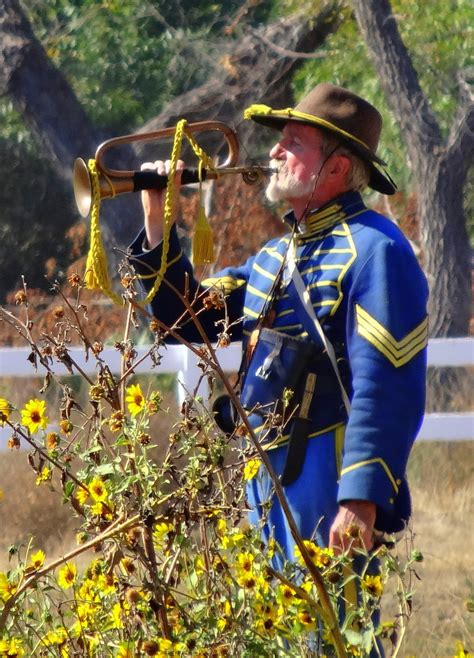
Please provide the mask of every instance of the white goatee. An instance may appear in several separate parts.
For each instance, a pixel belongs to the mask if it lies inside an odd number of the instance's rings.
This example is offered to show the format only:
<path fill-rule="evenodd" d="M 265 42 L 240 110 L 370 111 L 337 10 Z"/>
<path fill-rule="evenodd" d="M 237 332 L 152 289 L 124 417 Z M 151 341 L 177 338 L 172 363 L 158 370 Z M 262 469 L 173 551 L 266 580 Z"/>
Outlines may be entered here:
<path fill-rule="evenodd" d="M 273 169 L 278 170 L 271 177 L 266 189 L 266 197 L 271 202 L 275 202 L 291 198 L 302 198 L 307 197 L 313 193 L 314 187 L 314 183 L 313 176 L 308 182 L 303 182 L 296 179 L 293 173 L 288 172 L 286 164 L 278 160 L 271 160 L 269 166 Z"/>

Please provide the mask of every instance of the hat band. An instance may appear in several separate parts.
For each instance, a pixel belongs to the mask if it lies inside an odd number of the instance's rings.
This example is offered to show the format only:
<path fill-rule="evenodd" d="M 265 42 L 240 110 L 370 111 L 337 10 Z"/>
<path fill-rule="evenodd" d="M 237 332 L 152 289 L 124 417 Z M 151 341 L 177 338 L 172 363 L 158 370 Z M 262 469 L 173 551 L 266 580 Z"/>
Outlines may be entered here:
<path fill-rule="evenodd" d="M 288 117 L 288 119 L 295 118 L 317 124 L 339 134 L 344 137 L 358 143 L 370 152 L 371 150 L 368 145 L 358 138 L 330 122 L 319 117 L 301 112 L 291 108 L 279 110 L 275 110 L 263 104 L 254 104 L 244 110 L 244 119 L 252 119 L 254 115 L 261 116 L 269 116 L 283 119 Z"/>

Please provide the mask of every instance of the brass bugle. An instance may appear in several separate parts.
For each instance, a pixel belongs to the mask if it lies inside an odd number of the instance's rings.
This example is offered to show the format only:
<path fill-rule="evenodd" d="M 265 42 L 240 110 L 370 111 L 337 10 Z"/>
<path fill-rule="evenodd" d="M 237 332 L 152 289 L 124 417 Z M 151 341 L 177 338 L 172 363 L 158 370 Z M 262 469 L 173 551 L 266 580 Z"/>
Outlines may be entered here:
<path fill-rule="evenodd" d="M 165 189 L 169 178 L 152 171 L 131 171 L 111 169 L 105 166 L 103 162 L 104 154 L 112 148 L 126 143 L 152 141 L 173 136 L 175 132 L 175 127 L 170 127 L 147 133 L 133 134 L 110 139 L 102 143 L 98 148 L 95 155 L 95 159 L 99 180 L 99 193 L 101 199 L 114 197 L 125 193 L 136 192 L 147 189 Z M 198 169 L 184 169 L 182 173 L 181 184 L 184 185 L 217 178 L 224 174 L 242 174 L 244 181 L 249 184 L 255 184 L 272 171 L 269 167 L 256 165 L 242 166 L 236 166 L 239 155 L 239 143 L 235 131 L 226 124 L 218 121 L 202 121 L 185 125 L 185 132 L 192 133 L 218 131 L 222 133 L 226 141 L 228 150 L 227 158 L 223 164 L 213 169 L 202 168 L 200 178 Z M 84 218 L 89 214 L 92 203 L 92 180 L 87 164 L 82 158 L 77 158 L 74 165 L 73 176 L 73 184 L 76 203 L 80 213 Z"/>

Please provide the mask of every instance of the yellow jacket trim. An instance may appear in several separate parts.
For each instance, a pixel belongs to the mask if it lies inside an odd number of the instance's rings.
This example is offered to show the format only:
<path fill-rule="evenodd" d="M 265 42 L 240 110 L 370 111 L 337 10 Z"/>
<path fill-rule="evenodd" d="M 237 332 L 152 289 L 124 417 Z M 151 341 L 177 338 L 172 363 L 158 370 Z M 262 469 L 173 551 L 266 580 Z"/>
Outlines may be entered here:
<path fill-rule="evenodd" d="M 251 294 L 266 300 L 268 299 L 268 294 L 261 291 L 255 287 L 248 283 L 247 286 L 247 292 Z"/>
<path fill-rule="evenodd" d="M 284 261 L 284 257 L 274 248 L 267 247 L 263 247 L 260 251 L 267 253 L 271 256 L 277 259 L 280 263 Z"/>
<path fill-rule="evenodd" d="M 325 264 L 311 267 L 301 272 L 301 276 L 303 276 L 317 271 L 340 270 L 344 268 L 345 266 L 339 263 L 333 264 Z M 352 250 L 347 249 L 349 250 L 345 250 L 346 253 L 348 253 Z M 326 250 L 330 253 L 334 253 L 334 251 Z"/>
<path fill-rule="evenodd" d="M 356 304 L 355 311 L 356 309 L 357 329 L 358 333 L 372 344 L 397 368 L 407 363 L 426 346 L 428 338 L 428 319 L 427 317 L 402 339 L 397 341 L 390 332 L 366 311 L 360 305 Z"/>
<path fill-rule="evenodd" d="M 302 328 L 302 324 L 300 323 L 295 323 L 295 324 L 280 326 L 275 327 L 275 330 L 280 331 L 286 331 L 288 330 Z"/>
<path fill-rule="evenodd" d="M 341 470 L 341 477 L 346 474 L 356 469 L 369 465 L 373 463 L 378 463 L 382 466 L 394 489 L 397 494 L 398 492 L 398 487 L 395 479 L 391 471 L 384 460 L 380 457 L 376 457 L 371 459 L 359 462 L 358 462 Z"/>
<path fill-rule="evenodd" d="M 243 310 L 245 315 L 246 315 L 253 318 L 258 318 L 260 317 L 259 313 L 256 312 L 251 309 L 250 309 L 247 307 L 245 305 Z"/>
<path fill-rule="evenodd" d="M 283 311 L 279 312 L 276 316 L 276 318 L 284 317 L 285 316 L 290 314 L 294 312 L 294 309 L 292 308 L 288 308 Z"/>
<path fill-rule="evenodd" d="M 270 272 L 266 270 L 256 263 L 253 264 L 253 269 L 259 273 L 263 276 L 273 281 L 275 280 L 276 276 Z"/>
<path fill-rule="evenodd" d="M 308 286 L 306 286 L 307 290 L 310 290 L 315 288 L 324 287 L 338 287 L 338 283 L 337 281 L 327 280 L 322 280 L 314 283 Z"/>

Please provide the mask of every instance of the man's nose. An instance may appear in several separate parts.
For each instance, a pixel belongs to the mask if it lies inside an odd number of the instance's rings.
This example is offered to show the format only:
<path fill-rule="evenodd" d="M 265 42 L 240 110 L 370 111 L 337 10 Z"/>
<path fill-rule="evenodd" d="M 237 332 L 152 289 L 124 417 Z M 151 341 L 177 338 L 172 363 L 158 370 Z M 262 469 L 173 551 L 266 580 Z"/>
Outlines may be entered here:
<path fill-rule="evenodd" d="M 269 155 L 271 159 L 282 159 L 283 157 L 284 150 L 280 142 L 277 142 L 272 148 L 269 153 Z"/>

